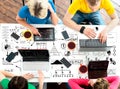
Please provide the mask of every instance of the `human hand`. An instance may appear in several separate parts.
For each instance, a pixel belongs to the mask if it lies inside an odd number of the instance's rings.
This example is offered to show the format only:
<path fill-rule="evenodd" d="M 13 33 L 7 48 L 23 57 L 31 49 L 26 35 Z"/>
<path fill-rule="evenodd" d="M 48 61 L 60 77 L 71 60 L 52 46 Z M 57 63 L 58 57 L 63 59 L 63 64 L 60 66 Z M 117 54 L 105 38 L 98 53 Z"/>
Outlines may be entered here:
<path fill-rule="evenodd" d="M 107 39 L 107 34 L 106 30 L 102 30 L 104 31 L 101 31 L 98 37 L 101 43 L 104 43 Z"/>
<path fill-rule="evenodd" d="M 41 70 L 38 70 L 38 74 L 39 78 L 38 79 L 39 83 L 42 83 L 44 80 L 44 75 Z"/>
<path fill-rule="evenodd" d="M 96 79 L 91 79 L 88 81 L 88 85 L 89 83 L 92 87 L 94 84 L 97 80 L 98 79 Z"/>
<path fill-rule="evenodd" d="M 96 33 L 95 33 L 94 29 L 88 28 L 86 28 L 83 33 L 88 37 L 91 39 L 96 37 Z"/>
<path fill-rule="evenodd" d="M 32 32 L 34 35 L 38 35 L 41 36 L 41 35 L 38 30 L 37 28 L 36 30 L 36 28 L 32 26 L 31 28 L 30 28 Z"/>
<path fill-rule="evenodd" d="M 23 75 L 24 78 L 28 80 L 34 77 L 34 75 L 29 73 L 27 73 Z"/>

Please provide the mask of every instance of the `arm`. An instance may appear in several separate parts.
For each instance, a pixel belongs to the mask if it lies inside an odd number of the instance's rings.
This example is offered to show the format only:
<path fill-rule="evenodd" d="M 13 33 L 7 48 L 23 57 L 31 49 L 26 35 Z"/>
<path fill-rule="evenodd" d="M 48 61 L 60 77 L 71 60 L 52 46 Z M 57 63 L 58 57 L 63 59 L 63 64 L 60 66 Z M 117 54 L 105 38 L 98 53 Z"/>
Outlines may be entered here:
<path fill-rule="evenodd" d="M 67 26 L 77 31 L 81 31 L 80 30 L 82 26 L 78 24 L 75 23 L 72 19 L 73 15 L 71 14 L 67 11 L 67 12 L 64 17 L 63 19 L 63 23 Z M 91 38 L 95 38 L 96 36 L 96 34 L 93 29 L 89 28 L 85 28 L 84 32 L 83 32 L 87 37 Z"/>
<path fill-rule="evenodd" d="M 11 78 L 15 76 L 18 76 L 14 74 L 6 71 L 1 70 L 0 73 L 0 80 L 4 79 L 6 77 Z M 28 80 L 34 77 L 33 74 L 27 73 L 23 75 L 22 76 Z"/>
<path fill-rule="evenodd" d="M 68 82 L 71 88 L 72 89 L 82 89 L 84 88 L 80 87 L 81 85 L 88 86 L 88 79 L 69 79 Z"/>
<path fill-rule="evenodd" d="M 19 17 L 19 15 L 16 16 L 16 21 L 20 24 L 28 28 L 32 31 L 32 33 L 36 35 L 40 35 L 40 34 L 36 28 L 26 22 L 26 20 Z"/>
<path fill-rule="evenodd" d="M 39 82 L 39 89 L 43 89 L 43 87 L 44 81 L 43 83 L 44 79 L 44 76 L 42 72 L 43 71 L 38 71 L 39 76 L 38 80 Z"/>
<path fill-rule="evenodd" d="M 81 25 L 76 24 L 72 19 L 73 16 L 75 16 L 71 14 L 67 11 L 63 19 L 63 23 L 67 26 L 71 28 L 77 30 L 75 31 L 79 31 L 81 27 Z"/>
<path fill-rule="evenodd" d="M 5 77 L 5 76 L 0 70 L 0 81 L 4 79 Z"/>
<path fill-rule="evenodd" d="M 58 24 L 58 17 L 56 13 L 54 11 L 49 3 L 48 4 L 48 8 L 51 13 L 51 20 L 54 25 Z"/>
<path fill-rule="evenodd" d="M 3 71 L 1 70 L 0 72 L 2 76 L 12 78 L 14 75 L 15 77 L 15 75 L 9 72 L 5 71 Z"/>
<path fill-rule="evenodd" d="M 110 84 L 110 89 L 117 89 L 120 83 L 120 77 L 118 76 L 109 76 L 111 77 L 106 77 L 106 78 Z"/>
<path fill-rule="evenodd" d="M 113 29 L 114 29 L 114 27 L 118 24 L 119 20 L 118 15 L 117 17 L 116 11 L 114 14 L 110 15 L 109 15 L 111 19 L 111 21 L 106 27 L 99 35 L 98 37 L 100 40 L 100 42 L 104 43 L 106 41 L 107 37 L 107 33 Z"/>

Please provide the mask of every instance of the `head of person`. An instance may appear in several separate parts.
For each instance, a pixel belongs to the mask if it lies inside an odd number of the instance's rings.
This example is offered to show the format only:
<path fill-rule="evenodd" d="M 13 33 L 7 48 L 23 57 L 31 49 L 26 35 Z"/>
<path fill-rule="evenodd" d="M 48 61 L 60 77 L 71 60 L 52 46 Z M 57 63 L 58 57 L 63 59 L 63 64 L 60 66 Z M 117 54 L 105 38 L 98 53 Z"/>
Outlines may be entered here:
<path fill-rule="evenodd" d="M 42 19 L 46 17 L 48 13 L 48 0 L 28 0 L 27 5 L 29 9 L 31 15 Z"/>
<path fill-rule="evenodd" d="M 101 0 L 86 0 L 89 7 L 93 12 L 97 11 L 100 7 Z"/>
<path fill-rule="evenodd" d="M 17 76 L 13 77 L 10 81 L 8 85 L 8 89 L 28 89 L 28 83 L 26 79 L 24 77 L 20 76 Z"/>
<path fill-rule="evenodd" d="M 93 88 L 94 89 L 109 89 L 109 84 L 107 80 L 103 78 L 100 78 L 96 79 L 90 80 L 89 84 L 90 82 L 90 84 Z"/>

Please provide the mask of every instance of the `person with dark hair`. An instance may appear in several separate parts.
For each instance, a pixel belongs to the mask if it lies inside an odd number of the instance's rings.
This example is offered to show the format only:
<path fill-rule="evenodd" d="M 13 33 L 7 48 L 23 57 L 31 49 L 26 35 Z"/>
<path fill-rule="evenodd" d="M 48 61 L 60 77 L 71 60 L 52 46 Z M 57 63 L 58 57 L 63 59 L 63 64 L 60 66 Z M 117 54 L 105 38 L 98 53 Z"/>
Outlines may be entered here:
<path fill-rule="evenodd" d="M 69 85 L 71 88 L 72 89 L 118 89 L 119 84 L 120 80 L 120 77 L 118 76 L 109 76 L 109 77 L 94 79 L 82 79 L 84 78 L 80 79 L 69 79 L 68 81 Z"/>
<path fill-rule="evenodd" d="M 36 87 L 32 84 L 27 81 L 28 80 L 34 77 L 33 75 L 29 73 L 25 74 L 22 76 L 16 76 L 13 74 L 9 72 L 5 71 L 0 71 L 0 83 L 3 89 L 36 89 Z M 39 83 L 39 89 L 43 89 L 43 84 L 44 76 L 42 72 L 40 71 L 38 71 L 39 77 L 38 79 Z M 10 78 L 12 79 L 7 79 Z"/>
<path fill-rule="evenodd" d="M 73 0 L 72 4 L 69 7 L 63 19 L 63 23 L 67 26 L 73 29 L 78 31 L 83 34 L 92 39 L 93 38 L 94 38 L 98 35 L 95 32 L 95 30 L 89 27 L 83 26 L 80 24 L 85 20 L 86 20 L 92 24 L 95 25 L 105 25 L 105 23 L 100 13 L 100 9 L 104 9 L 107 13 L 111 19 L 110 23 L 106 25 L 106 27 L 100 32 L 98 37 L 101 43 L 104 43 L 107 39 L 107 33 L 111 30 L 118 24 L 119 20 L 119 19 L 116 13 L 113 5 L 110 0 Z"/>
<path fill-rule="evenodd" d="M 33 34 L 37 35 L 41 35 L 40 34 L 36 28 L 33 26 L 29 24 L 52 24 L 57 25 L 59 22 L 60 21 L 56 13 L 56 9 L 54 4 L 53 1 L 54 0 L 28 0 L 25 6 L 21 7 L 16 17 L 16 21 L 26 27 L 31 30 Z"/>
<path fill-rule="evenodd" d="M 20 76 L 16 76 L 12 78 L 8 84 L 8 88 L 11 89 L 28 89 L 28 83 L 26 79 L 24 77 Z"/>

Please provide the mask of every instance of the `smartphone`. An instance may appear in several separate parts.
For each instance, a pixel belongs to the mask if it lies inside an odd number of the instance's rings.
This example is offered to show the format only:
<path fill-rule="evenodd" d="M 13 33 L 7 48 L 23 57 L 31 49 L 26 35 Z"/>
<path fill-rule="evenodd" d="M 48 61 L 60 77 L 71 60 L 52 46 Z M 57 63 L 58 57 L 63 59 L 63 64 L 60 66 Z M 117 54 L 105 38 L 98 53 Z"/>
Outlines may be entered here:
<path fill-rule="evenodd" d="M 68 31 L 63 31 L 62 34 L 64 38 L 64 39 L 68 39 L 69 37 L 68 33 L 66 32 Z"/>
<path fill-rule="evenodd" d="M 20 36 L 13 32 L 11 35 L 11 36 L 17 40 L 18 40 Z"/>
<path fill-rule="evenodd" d="M 72 65 L 71 64 L 67 59 L 63 58 L 59 61 L 62 63 L 68 68 Z"/>

